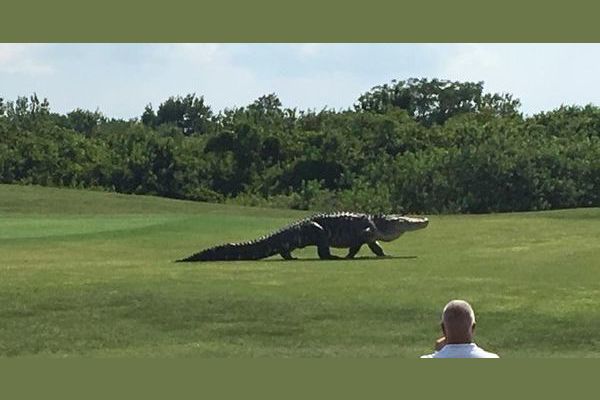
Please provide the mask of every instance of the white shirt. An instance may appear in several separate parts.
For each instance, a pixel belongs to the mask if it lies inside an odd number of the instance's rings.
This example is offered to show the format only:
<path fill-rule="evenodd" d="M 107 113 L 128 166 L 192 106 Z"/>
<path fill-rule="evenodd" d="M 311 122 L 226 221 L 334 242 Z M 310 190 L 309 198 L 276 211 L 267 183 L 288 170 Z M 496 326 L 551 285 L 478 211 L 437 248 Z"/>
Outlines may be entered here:
<path fill-rule="evenodd" d="M 500 357 L 496 354 L 488 352 L 479 347 L 474 343 L 469 343 L 465 344 L 446 344 L 442 349 L 431 354 L 421 356 L 421 358 L 498 358 Z"/>

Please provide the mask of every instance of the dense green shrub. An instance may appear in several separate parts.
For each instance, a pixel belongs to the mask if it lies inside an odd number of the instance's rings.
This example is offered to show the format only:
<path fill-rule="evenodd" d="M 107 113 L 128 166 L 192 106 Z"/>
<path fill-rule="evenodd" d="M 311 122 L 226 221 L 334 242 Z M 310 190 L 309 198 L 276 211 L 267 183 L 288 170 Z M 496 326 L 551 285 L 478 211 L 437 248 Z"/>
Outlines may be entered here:
<path fill-rule="evenodd" d="M 507 94 L 483 94 L 483 84 L 415 79 L 379 86 L 361 96 L 353 110 L 301 111 L 283 108 L 277 96 L 269 94 L 246 106 L 214 114 L 203 98 L 193 95 L 169 98 L 154 111 L 149 105 L 139 120 L 109 120 L 98 111 L 75 110 L 65 115 L 51 113 L 48 101 L 33 96 L 12 102 L 0 101 L 0 182 L 107 189 L 125 193 L 149 194 L 193 200 L 317 210 L 347 209 L 373 212 L 456 213 L 534 210 L 600 205 L 600 108 L 591 105 L 563 107 L 524 118 L 518 111 L 519 102 Z"/>

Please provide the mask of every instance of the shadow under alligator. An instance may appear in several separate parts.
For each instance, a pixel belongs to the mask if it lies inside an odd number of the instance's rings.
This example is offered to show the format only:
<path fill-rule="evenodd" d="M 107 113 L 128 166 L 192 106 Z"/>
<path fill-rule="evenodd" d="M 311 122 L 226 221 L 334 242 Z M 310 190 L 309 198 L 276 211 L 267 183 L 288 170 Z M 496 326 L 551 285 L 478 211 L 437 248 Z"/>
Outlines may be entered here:
<path fill-rule="evenodd" d="M 347 258 L 341 257 L 338 259 L 321 259 L 317 257 L 311 258 L 298 258 L 291 260 L 280 259 L 274 258 L 265 259 L 262 261 L 269 262 L 281 262 L 285 263 L 302 262 L 327 262 L 350 261 L 378 261 L 394 259 L 402 260 L 403 259 L 416 259 L 418 256 L 391 256 L 379 257 L 375 256 L 371 257 L 367 256 L 360 256 L 362 257 Z"/>

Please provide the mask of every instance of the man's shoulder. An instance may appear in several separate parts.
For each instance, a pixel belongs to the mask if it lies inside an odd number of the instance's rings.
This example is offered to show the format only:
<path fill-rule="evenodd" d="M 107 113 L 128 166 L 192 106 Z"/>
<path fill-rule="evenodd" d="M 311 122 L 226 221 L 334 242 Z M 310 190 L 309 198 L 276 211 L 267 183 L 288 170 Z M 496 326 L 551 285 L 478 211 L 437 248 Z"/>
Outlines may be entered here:
<path fill-rule="evenodd" d="M 435 353 L 423 355 L 419 358 L 500 358 L 497 354 L 486 351 L 473 343 L 468 345 L 447 345 L 443 348 Z"/>
<path fill-rule="evenodd" d="M 499 358 L 499 357 L 496 353 L 489 352 L 480 347 L 476 345 L 475 344 L 473 351 L 474 356 L 477 358 Z"/>
<path fill-rule="evenodd" d="M 488 352 L 482 349 L 481 351 L 477 353 L 477 357 L 475 358 L 499 358 L 499 356 L 498 355 L 494 353 Z"/>

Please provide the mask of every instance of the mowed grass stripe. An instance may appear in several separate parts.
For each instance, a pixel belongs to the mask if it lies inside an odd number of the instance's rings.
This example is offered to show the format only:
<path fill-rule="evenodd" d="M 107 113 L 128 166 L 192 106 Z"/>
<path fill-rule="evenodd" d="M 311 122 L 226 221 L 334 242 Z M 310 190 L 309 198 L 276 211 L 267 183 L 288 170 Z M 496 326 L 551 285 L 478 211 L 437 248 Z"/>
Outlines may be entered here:
<path fill-rule="evenodd" d="M 285 263 L 277 257 L 253 262 L 229 262 L 174 264 L 173 260 L 218 243 L 252 239 L 307 215 L 303 212 L 224 206 L 140 196 L 117 195 L 99 192 L 7 185 L 0 185 L 0 356 L 103 356 L 306 357 L 415 357 L 430 350 L 437 333 L 440 308 L 451 298 L 464 298 L 472 302 L 478 314 L 478 342 L 505 357 L 599 357 L 600 305 L 600 209 L 585 209 L 530 213 L 431 217 L 430 227 L 382 245 L 394 258 L 374 260 L 368 249 L 362 249 L 357 260 L 318 261 L 314 247 L 295 252 L 302 260 Z"/>

